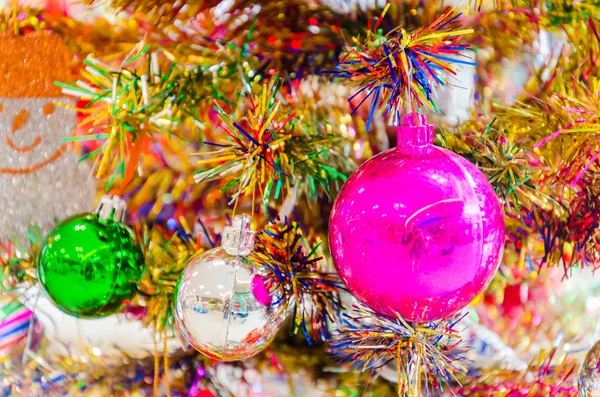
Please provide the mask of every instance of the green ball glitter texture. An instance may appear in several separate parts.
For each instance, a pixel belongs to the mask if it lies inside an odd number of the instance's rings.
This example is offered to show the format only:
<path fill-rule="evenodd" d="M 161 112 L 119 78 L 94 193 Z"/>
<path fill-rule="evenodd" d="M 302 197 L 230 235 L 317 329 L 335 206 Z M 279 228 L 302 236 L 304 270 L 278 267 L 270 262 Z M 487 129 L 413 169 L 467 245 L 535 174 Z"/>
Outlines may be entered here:
<path fill-rule="evenodd" d="M 38 273 L 40 282 L 46 294 L 59 309 L 73 316 L 83 318 L 97 318 L 104 317 L 119 311 L 125 301 L 131 299 L 136 291 L 136 285 L 141 275 L 143 260 L 143 254 L 131 230 L 121 223 L 101 218 L 94 214 L 83 214 L 69 218 L 57 226 L 48 236 L 38 260 Z"/>

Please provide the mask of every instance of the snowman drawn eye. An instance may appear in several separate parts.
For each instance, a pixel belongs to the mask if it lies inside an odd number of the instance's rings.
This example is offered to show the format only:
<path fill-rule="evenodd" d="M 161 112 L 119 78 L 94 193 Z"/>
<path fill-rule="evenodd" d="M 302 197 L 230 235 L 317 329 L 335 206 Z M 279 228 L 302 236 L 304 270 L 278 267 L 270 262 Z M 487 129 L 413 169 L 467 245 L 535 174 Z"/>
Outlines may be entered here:
<path fill-rule="evenodd" d="M 13 125 L 12 130 L 13 134 L 26 124 L 27 121 L 29 117 L 29 113 L 27 110 L 23 109 L 17 113 L 13 121 Z"/>
<path fill-rule="evenodd" d="M 54 104 L 51 102 L 50 102 L 43 106 L 43 112 L 45 115 L 49 115 L 53 114 L 56 108 Z"/>

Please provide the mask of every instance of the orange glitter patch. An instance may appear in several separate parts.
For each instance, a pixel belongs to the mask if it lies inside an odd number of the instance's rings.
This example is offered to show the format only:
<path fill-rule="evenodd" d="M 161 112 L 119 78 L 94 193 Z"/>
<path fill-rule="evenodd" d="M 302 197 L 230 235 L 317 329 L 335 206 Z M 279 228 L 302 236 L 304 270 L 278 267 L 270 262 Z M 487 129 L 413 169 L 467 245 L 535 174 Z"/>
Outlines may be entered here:
<path fill-rule="evenodd" d="M 3 108 L 3 106 L 0 102 L 0 112 L 2 112 Z"/>
<path fill-rule="evenodd" d="M 42 31 L 22 36 L 17 36 L 5 34 L 0 36 L 0 87 L 0 97 L 13 98 L 57 97 L 62 96 L 61 88 L 56 86 L 53 82 L 58 81 L 66 82 L 70 80 L 70 64 L 71 55 L 62 40 L 58 35 L 46 31 Z"/>
<path fill-rule="evenodd" d="M 43 113 L 46 115 L 50 115 L 54 113 L 56 107 L 55 106 L 53 103 L 47 103 L 43 108 Z"/>
<path fill-rule="evenodd" d="M 13 134 L 21 128 L 27 122 L 29 115 L 28 111 L 24 109 L 18 112 L 13 121 L 12 132 Z"/>
<path fill-rule="evenodd" d="M 0 168 L 0 174 L 10 174 L 14 175 L 21 174 L 27 174 L 32 173 L 38 170 L 55 161 L 59 158 L 66 152 L 67 146 L 63 145 L 49 158 L 43 162 L 26 168 L 20 169 Z"/>

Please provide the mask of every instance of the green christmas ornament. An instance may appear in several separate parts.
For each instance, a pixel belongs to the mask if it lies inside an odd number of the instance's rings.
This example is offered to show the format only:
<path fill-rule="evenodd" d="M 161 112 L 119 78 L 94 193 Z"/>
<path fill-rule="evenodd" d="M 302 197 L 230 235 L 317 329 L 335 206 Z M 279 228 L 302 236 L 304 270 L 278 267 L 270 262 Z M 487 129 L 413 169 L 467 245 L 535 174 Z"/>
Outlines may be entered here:
<path fill-rule="evenodd" d="M 120 222 L 124 211 L 124 202 L 118 198 L 104 196 L 96 213 L 77 215 L 67 219 L 57 226 L 48 236 L 38 258 L 38 273 L 40 282 L 47 296 L 59 309 L 72 316 L 84 318 L 101 318 L 117 312 L 127 300 L 131 299 L 136 291 L 136 286 L 141 274 L 143 262 L 143 254 L 130 229 Z"/>

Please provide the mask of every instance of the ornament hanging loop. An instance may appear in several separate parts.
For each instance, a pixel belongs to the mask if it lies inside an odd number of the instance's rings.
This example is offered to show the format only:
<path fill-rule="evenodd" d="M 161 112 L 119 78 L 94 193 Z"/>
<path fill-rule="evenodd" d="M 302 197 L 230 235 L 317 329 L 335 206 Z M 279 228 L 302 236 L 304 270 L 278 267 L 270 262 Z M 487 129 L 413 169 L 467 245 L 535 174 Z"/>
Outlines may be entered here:
<path fill-rule="evenodd" d="M 434 138 L 434 129 L 433 125 L 429 124 L 425 115 L 420 113 L 409 113 L 404 116 L 402 125 L 399 126 L 397 130 L 397 149 L 406 153 L 419 152 L 433 144 Z"/>
<path fill-rule="evenodd" d="M 126 204 L 124 200 L 117 196 L 103 195 L 101 198 L 96 210 L 96 214 L 100 219 L 111 220 L 117 222 L 123 222 L 126 212 Z"/>
<path fill-rule="evenodd" d="M 229 255 L 248 256 L 253 249 L 255 236 L 255 231 L 250 229 L 251 218 L 248 214 L 241 215 L 235 216 L 232 222 L 232 225 L 225 227 L 222 240 L 222 247 Z"/>

